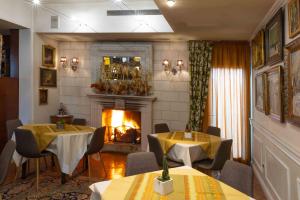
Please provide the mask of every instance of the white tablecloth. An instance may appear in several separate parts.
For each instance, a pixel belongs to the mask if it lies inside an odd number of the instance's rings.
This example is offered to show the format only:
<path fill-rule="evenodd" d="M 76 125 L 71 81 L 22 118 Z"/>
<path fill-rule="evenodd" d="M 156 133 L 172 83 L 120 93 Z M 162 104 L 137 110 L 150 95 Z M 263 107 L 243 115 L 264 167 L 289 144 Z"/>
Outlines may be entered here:
<path fill-rule="evenodd" d="M 187 166 L 192 167 L 192 163 L 196 161 L 201 160 L 208 158 L 206 153 L 196 144 L 183 144 L 177 143 L 169 150 L 168 154 L 168 158 L 169 158 L 172 160 L 179 162 L 183 162 L 185 166 Z M 152 136 L 157 137 L 157 134 L 152 134 Z"/>
<path fill-rule="evenodd" d="M 81 159 L 84 155 L 87 149 L 87 146 L 90 142 L 92 138 L 93 132 L 81 132 L 78 134 L 63 134 L 56 137 L 47 148 L 46 150 L 51 152 L 55 154 L 57 156 L 61 170 L 63 173 L 71 175 Z M 21 156 L 15 151 L 14 156 L 13 154 L 13 159 L 17 166 L 19 165 L 21 158 Z M 23 158 L 22 160 L 23 164 L 26 160 L 26 158 Z M 12 141 L 13 139 L 15 142 L 15 137 L 13 133 Z"/>

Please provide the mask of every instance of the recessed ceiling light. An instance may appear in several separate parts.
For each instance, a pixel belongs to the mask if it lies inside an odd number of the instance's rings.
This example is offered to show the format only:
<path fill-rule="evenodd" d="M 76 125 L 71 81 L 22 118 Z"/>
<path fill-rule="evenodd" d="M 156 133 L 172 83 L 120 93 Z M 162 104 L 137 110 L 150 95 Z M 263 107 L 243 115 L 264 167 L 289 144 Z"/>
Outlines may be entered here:
<path fill-rule="evenodd" d="M 167 4 L 169 7 L 173 7 L 175 4 L 176 3 L 175 0 L 167 0 Z"/>
<path fill-rule="evenodd" d="M 38 5 L 40 4 L 40 0 L 32 0 L 33 4 Z"/>

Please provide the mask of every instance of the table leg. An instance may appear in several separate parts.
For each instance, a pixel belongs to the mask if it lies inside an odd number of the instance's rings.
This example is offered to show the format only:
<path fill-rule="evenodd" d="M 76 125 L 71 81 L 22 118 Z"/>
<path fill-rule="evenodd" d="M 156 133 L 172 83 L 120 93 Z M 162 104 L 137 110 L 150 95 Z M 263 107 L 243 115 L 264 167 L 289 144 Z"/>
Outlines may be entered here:
<path fill-rule="evenodd" d="M 61 173 L 61 184 L 65 184 L 66 182 L 66 177 L 68 175 L 62 172 Z"/>
<path fill-rule="evenodd" d="M 24 179 L 26 178 L 27 164 L 28 161 L 29 163 L 29 160 L 25 162 L 22 164 L 22 174 L 21 178 Z"/>

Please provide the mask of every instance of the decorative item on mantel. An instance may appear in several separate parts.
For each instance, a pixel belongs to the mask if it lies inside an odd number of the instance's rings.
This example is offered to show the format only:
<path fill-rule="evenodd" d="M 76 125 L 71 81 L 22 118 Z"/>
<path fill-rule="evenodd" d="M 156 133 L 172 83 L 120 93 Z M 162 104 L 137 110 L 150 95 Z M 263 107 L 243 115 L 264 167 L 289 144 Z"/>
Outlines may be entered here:
<path fill-rule="evenodd" d="M 168 163 L 167 165 L 166 155 L 164 155 L 163 160 L 163 167 L 162 176 L 158 177 L 154 179 L 154 191 L 160 194 L 161 195 L 166 195 L 172 193 L 174 191 L 173 186 L 173 179 L 169 177 Z"/>
<path fill-rule="evenodd" d="M 135 66 L 130 66 L 130 63 L 112 63 L 106 64 L 104 61 L 101 67 L 101 74 L 99 80 L 91 85 L 91 87 L 95 93 L 105 94 L 124 95 L 145 96 L 149 96 L 151 87 L 149 82 L 152 80 L 150 71 L 143 70 L 141 65 Z"/>

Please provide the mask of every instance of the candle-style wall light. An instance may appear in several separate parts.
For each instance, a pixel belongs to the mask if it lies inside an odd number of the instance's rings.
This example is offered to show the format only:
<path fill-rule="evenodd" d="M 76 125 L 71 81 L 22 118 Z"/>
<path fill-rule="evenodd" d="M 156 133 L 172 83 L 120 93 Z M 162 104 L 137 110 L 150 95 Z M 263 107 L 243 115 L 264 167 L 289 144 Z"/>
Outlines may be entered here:
<path fill-rule="evenodd" d="M 77 57 L 73 57 L 71 60 L 71 68 L 74 72 L 77 71 L 79 63 L 79 59 Z"/>
<path fill-rule="evenodd" d="M 175 75 L 179 72 L 180 74 L 184 66 L 183 60 L 177 60 L 177 62 L 176 66 L 172 67 L 172 66 L 171 62 L 167 59 L 164 59 L 162 64 L 164 68 L 164 71 L 168 73 L 173 73 L 171 74 Z"/>

